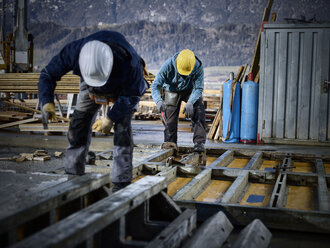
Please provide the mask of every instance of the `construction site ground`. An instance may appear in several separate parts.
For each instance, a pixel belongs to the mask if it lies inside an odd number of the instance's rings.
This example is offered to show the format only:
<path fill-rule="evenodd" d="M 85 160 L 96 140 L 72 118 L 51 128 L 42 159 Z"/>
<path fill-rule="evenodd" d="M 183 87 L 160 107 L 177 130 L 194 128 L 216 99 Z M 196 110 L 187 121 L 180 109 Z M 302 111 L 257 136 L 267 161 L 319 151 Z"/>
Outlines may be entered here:
<path fill-rule="evenodd" d="M 18 129 L 0 130 L 0 199 L 1 204 L 13 199 L 18 198 L 37 193 L 43 190 L 65 181 L 70 180 L 70 176 L 64 174 L 64 166 L 65 150 L 68 144 L 66 133 L 51 133 L 47 135 L 40 133 L 28 133 L 19 132 Z M 132 122 L 134 145 L 134 164 L 140 162 L 151 154 L 161 151 L 160 147 L 163 142 L 163 132 L 164 128 L 160 120 L 147 121 L 143 120 L 133 120 Z M 207 149 L 212 148 L 235 149 L 257 151 L 270 151 L 288 153 L 294 153 L 330 156 L 330 146 L 282 145 L 260 144 L 232 144 L 207 140 L 206 145 Z M 270 229 L 273 235 L 271 245 L 273 247 L 325 247 L 329 239 L 327 234 L 308 233 L 278 230 Z M 180 121 L 178 133 L 178 147 L 193 147 L 191 127 L 191 122 L 187 121 Z M 96 134 L 92 139 L 90 150 L 99 153 L 113 148 L 113 135 L 106 136 Z M 37 150 L 45 150 L 51 158 L 46 161 L 26 161 L 20 162 L 8 160 L 4 158 L 11 158 L 18 156 L 22 153 L 33 153 Z M 58 158 L 54 157 L 54 152 L 63 152 L 62 156 Z M 89 172 L 88 165 L 85 172 Z M 236 229 L 237 233 L 241 229 Z"/>

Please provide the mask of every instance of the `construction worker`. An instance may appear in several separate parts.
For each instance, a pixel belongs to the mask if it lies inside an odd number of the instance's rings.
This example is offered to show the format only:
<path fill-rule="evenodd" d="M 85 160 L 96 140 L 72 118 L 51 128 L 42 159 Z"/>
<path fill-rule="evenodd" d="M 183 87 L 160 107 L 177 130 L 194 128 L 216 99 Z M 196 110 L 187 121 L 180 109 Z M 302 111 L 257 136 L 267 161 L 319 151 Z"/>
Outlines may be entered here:
<path fill-rule="evenodd" d="M 57 54 L 41 72 L 38 86 L 40 99 L 43 111 L 51 119 L 55 119 L 54 93 L 56 82 L 65 74 L 70 71 L 81 77 L 79 97 L 70 124 L 67 136 L 69 145 L 66 151 L 65 164 L 65 170 L 66 174 L 81 175 L 85 174 L 85 163 L 92 135 L 92 128 L 105 134 L 109 134 L 114 125 L 113 167 L 112 165 L 111 179 L 114 185 L 113 191 L 116 191 L 130 184 L 132 177 L 132 162 L 133 146 L 131 126 L 131 121 L 133 113 L 136 109 L 140 99 L 147 89 L 147 84 L 143 76 L 142 59 L 121 33 L 110 31 L 100 31 L 87 37 L 69 43 Z M 113 106 L 102 119 L 98 120 L 92 125 L 101 106 L 99 103 L 107 103 L 114 102 Z"/>
<path fill-rule="evenodd" d="M 194 54 L 191 50 L 185 49 L 170 58 L 162 65 L 151 86 L 151 91 L 153 99 L 157 106 L 158 111 L 162 113 L 163 119 L 165 123 L 164 138 L 165 143 L 169 142 L 177 144 L 177 135 L 178 119 L 181 103 L 182 101 L 186 102 L 183 112 L 187 118 L 191 118 L 194 134 L 193 139 L 195 152 L 204 152 L 205 150 L 204 145 L 206 140 L 205 123 L 205 109 L 203 103 L 202 96 L 204 85 L 204 72 L 202 63 Z M 164 95 L 160 93 L 164 91 Z"/>

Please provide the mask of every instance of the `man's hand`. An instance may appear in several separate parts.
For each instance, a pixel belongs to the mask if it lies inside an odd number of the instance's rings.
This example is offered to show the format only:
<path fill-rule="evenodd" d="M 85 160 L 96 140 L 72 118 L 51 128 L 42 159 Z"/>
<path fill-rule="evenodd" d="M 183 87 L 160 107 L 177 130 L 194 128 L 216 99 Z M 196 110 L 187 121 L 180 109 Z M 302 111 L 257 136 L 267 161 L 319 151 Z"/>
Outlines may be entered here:
<path fill-rule="evenodd" d="M 156 105 L 159 112 L 162 113 L 160 112 L 165 112 L 166 107 L 162 100 L 161 100 L 159 101 L 158 101 Z"/>
<path fill-rule="evenodd" d="M 110 134 L 111 128 L 112 130 L 113 122 L 109 117 L 105 117 L 96 121 L 95 122 L 92 127 L 93 130 L 100 132 L 104 134 Z"/>
<path fill-rule="evenodd" d="M 43 105 L 43 111 L 46 115 L 49 120 L 53 121 L 57 121 L 56 118 L 55 106 L 54 103 L 47 103 Z"/>
<path fill-rule="evenodd" d="M 193 105 L 192 103 L 188 101 L 185 106 L 183 112 L 184 115 L 186 112 L 186 118 L 191 118 L 193 114 Z"/>

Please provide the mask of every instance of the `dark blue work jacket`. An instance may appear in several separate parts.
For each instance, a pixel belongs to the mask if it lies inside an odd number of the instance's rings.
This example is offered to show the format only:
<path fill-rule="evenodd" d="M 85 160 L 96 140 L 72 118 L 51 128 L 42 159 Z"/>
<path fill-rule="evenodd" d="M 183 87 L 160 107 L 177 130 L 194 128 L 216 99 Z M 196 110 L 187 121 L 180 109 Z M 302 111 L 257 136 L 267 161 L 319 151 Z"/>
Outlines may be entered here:
<path fill-rule="evenodd" d="M 128 42 L 122 34 L 112 31 L 100 31 L 87 37 L 72 42 L 66 45 L 60 52 L 60 53 L 54 56 L 46 67 L 42 69 L 38 85 L 39 94 L 39 98 L 42 104 L 54 102 L 54 92 L 56 85 L 56 81 L 60 80 L 62 76 L 72 70 L 74 74 L 78 75 L 82 77 L 79 66 L 79 54 L 81 49 L 85 43 L 95 40 L 102 41 L 109 44 L 114 44 L 125 49 L 126 53 L 125 58 L 119 57 L 114 50 L 114 65 L 109 80 L 110 84 L 100 88 L 105 93 L 110 93 L 115 94 L 117 99 L 114 105 L 109 112 L 108 115 L 114 122 L 118 121 L 127 113 L 133 110 L 134 106 L 139 102 L 141 96 L 145 93 L 146 87 L 146 82 L 143 76 L 141 58 L 134 49 Z"/>

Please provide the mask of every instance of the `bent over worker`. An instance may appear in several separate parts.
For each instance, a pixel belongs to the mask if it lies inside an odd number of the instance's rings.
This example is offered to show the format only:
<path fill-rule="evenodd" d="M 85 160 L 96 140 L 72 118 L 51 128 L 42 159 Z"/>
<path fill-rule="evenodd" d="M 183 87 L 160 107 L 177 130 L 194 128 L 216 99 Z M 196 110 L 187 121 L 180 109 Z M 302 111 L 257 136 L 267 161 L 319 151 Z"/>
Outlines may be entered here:
<path fill-rule="evenodd" d="M 177 144 L 177 139 L 178 119 L 181 103 L 183 101 L 187 102 L 182 113 L 185 113 L 187 118 L 191 118 L 194 135 L 193 134 L 194 152 L 204 152 L 205 150 L 204 145 L 206 140 L 205 123 L 205 109 L 203 103 L 202 95 L 204 86 L 204 72 L 202 63 L 197 56 L 195 56 L 191 50 L 185 49 L 170 58 L 162 65 L 151 86 L 151 91 L 153 99 L 157 106 L 158 111 L 161 112 L 164 117 L 165 126 L 164 135 L 164 141 Z M 164 99 L 161 97 L 161 89 L 164 89 Z"/>
<path fill-rule="evenodd" d="M 105 117 L 95 122 L 93 128 L 100 132 L 108 134 L 114 124 L 114 137 L 113 164 L 111 178 L 114 185 L 113 191 L 116 191 L 130 184 L 132 177 L 132 162 L 133 146 L 131 126 L 132 116 L 139 102 L 140 98 L 146 91 L 147 84 L 144 79 L 142 66 L 144 62 L 121 33 L 111 31 L 100 31 L 87 37 L 69 43 L 57 54 L 41 72 L 38 86 L 40 99 L 44 113 L 50 114 L 50 118 L 55 118 L 54 95 L 56 83 L 63 75 L 70 71 L 81 77 L 78 101 L 71 120 L 67 136 L 69 145 L 66 151 L 65 164 L 65 170 L 66 174 L 81 175 L 85 174 L 85 163 L 92 135 L 92 125 L 101 106 L 99 103 L 115 102 L 113 106 L 107 113 Z"/>

